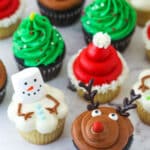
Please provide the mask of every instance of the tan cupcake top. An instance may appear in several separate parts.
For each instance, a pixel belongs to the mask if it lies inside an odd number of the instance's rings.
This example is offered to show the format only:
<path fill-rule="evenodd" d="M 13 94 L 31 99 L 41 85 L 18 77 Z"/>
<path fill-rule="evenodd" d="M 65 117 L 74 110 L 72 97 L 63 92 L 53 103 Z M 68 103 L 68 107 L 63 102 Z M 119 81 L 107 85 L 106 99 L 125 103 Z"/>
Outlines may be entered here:
<path fill-rule="evenodd" d="M 65 10 L 73 7 L 81 3 L 83 0 L 38 0 L 40 3 L 47 7 L 51 9 L 58 10 Z"/>
<path fill-rule="evenodd" d="M 0 91 L 2 89 L 5 84 L 7 79 L 6 70 L 4 65 L 2 61 L 0 59 Z"/>

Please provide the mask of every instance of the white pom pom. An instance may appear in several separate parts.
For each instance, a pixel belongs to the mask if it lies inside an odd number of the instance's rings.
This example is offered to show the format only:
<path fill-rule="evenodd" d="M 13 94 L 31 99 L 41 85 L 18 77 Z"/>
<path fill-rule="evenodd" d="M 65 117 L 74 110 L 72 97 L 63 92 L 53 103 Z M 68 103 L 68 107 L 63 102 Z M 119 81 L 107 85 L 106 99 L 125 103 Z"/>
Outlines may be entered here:
<path fill-rule="evenodd" d="M 109 35 L 106 33 L 99 32 L 95 34 L 93 38 L 93 43 L 96 47 L 103 48 L 107 49 L 110 44 L 111 44 L 111 40 Z"/>

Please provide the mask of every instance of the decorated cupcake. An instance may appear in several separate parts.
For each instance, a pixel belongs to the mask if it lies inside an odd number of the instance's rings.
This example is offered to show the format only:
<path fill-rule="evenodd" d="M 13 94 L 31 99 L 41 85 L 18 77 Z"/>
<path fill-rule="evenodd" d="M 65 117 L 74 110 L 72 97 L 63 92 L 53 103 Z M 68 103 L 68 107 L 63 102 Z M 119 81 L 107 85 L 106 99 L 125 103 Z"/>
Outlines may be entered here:
<path fill-rule="evenodd" d="M 148 0 L 126 0 L 136 9 L 137 15 L 137 21 L 138 25 L 143 26 L 144 26 L 147 21 L 150 20 L 150 1 Z"/>
<path fill-rule="evenodd" d="M 141 98 L 138 99 L 137 104 L 137 111 L 140 118 L 143 122 L 149 125 L 150 125 L 150 70 L 143 70 L 140 74 L 138 80 L 133 87 L 133 89 L 134 89 L 136 93 L 140 93 L 141 94 Z"/>
<path fill-rule="evenodd" d="M 41 13 L 49 18 L 53 25 L 63 26 L 71 24 L 77 20 L 80 17 L 83 5 L 85 0 L 58 0 L 37 0 L 40 8 Z"/>
<path fill-rule="evenodd" d="M 104 32 L 108 33 L 111 37 L 112 41 L 112 43 L 117 50 L 122 51 L 127 47 L 130 41 L 132 35 L 134 31 L 136 24 L 136 13 L 134 9 L 124 0 L 106 1 L 108 0 L 95 0 L 85 8 L 84 13 L 84 14 L 81 19 L 82 26 L 84 34 L 85 40 L 87 43 L 91 42 L 93 35 L 97 33 L 98 32 Z"/>
<path fill-rule="evenodd" d="M 1 39 L 11 36 L 16 29 L 19 23 L 20 23 L 21 17 L 23 11 L 24 3 L 23 5 L 23 0 L 1 0 L 0 3 L 0 39 Z"/>
<path fill-rule="evenodd" d="M 38 68 L 32 68 L 24 69 L 24 70 L 20 72 L 13 75 L 12 77 L 12 81 L 15 93 L 13 95 L 12 100 L 10 104 L 8 109 L 8 113 L 9 119 L 15 123 L 16 127 L 19 131 L 23 138 L 30 142 L 34 144 L 46 144 L 51 142 L 57 139 L 61 134 L 63 130 L 66 116 L 67 114 L 67 107 L 64 101 L 64 94 L 59 90 L 48 85 L 44 83 L 42 77 Z"/>
<path fill-rule="evenodd" d="M 150 21 L 148 21 L 145 26 L 143 34 L 144 41 L 146 53 L 148 59 L 150 60 Z"/>
<path fill-rule="evenodd" d="M 6 86 L 7 80 L 7 75 L 5 67 L 2 61 L 0 59 L 0 103 L 1 103 L 5 95 Z"/>
<path fill-rule="evenodd" d="M 85 84 L 89 83 L 90 79 L 94 79 L 94 85 L 89 87 L 86 87 L 90 90 L 96 90 L 98 91 L 96 95 L 94 100 L 99 102 L 101 103 L 105 103 L 110 101 L 115 97 L 117 96 L 120 90 L 121 86 L 124 81 L 126 77 L 128 72 L 128 68 L 122 56 L 116 50 L 111 44 L 111 41 L 109 35 L 105 33 L 106 34 L 104 34 L 100 32 L 96 34 L 95 33 L 93 40 L 93 42 L 89 44 L 89 45 L 78 52 L 77 54 L 73 55 L 69 61 L 68 68 L 68 73 L 70 84 L 71 89 L 77 90 L 77 91 L 80 96 L 84 96 L 85 90 L 79 86 L 79 83 L 82 82 Z"/>
<path fill-rule="evenodd" d="M 14 34 L 13 39 L 13 50 L 18 66 L 20 70 L 27 67 L 38 67 L 40 70 L 44 79 L 44 81 L 47 81 L 57 76 L 62 66 L 63 60 L 65 53 L 65 45 L 61 35 L 60 34 L 56 29 L 56 28 L 52 26 L 47 18 L 38 14 L 32 13 L 30 16 L 24 19 L 17 30 Z"/>
<path fill-rule="evenodd" d="M 128 110 L 136 107 L 136 104 L 132 104 L 138 97 L 139 99 L 139 95 L 135 95 L 134 91 L 131 91 L 130 99 L 126 98 L 124 99 L 124 103 L 122 107 L 115 108 L 103 106 L 100 106 L 99 108 L 99 104 L 94 102 L 93 100 L 96 93 L 96 91 L 92 91 L 91 93 L 88 93 L 89 97 L 91 100 L 91 104 L 89 104 L 87 108 L 88 110 L 79 115 L 74 121 L 72 125 L 72 131 L 71 129 L 72 137 L 75 147 L 79 150 L 89 150 L 87 149 L 94 150 L 129 150 L 131 143 L 132 145 L 133 137 L 133 133 L 134 129 L 133 126 L 128 117 L 129 115 Z"/>

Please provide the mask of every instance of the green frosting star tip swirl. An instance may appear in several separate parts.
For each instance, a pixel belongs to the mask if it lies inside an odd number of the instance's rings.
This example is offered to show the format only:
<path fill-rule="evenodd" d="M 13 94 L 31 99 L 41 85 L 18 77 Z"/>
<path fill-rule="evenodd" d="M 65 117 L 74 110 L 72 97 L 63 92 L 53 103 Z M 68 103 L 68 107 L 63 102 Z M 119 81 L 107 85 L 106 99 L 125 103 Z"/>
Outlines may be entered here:
<path fill-rule="evenodd" d="M 27 67 L 34 66 L 44 65 L 46 66 L 55 63 L 58 57 L 62 55 L 64 53 L 64 49 L 65 45 L 61 35 L 60 34 L 56 29 L 56 28 L 52 26 L 47 18 L 38 14 L 31 14 L 31 15 L 23 20 L 14 34 L 13 39 L 13 50 L 15 57 L 23 60 L 25 66 L 29 66 Z"/>
<path fill-rule="evenodd" d="M 113 41 L 125 38 L 127 36 L 134 31 L 134 29 L 136 25 L 136 12 L 130 5 L 126 0 L 94 0 L 91 4 L 86 7 L 84 11 L 84 14 L 81 19 L 82 25 L 84 30 L 90 34 L 93 35 L 98 32 L 107 32 L 111 37 Z"/>

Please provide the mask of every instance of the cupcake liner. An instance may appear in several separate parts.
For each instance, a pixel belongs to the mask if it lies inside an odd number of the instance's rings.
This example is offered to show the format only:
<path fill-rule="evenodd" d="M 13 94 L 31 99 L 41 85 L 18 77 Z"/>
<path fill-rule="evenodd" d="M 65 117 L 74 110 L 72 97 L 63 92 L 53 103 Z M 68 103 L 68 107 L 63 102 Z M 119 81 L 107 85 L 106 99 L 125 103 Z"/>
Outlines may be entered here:
<path fill-rule="evenodd" d="M 19 18 L 16 22 L 16 23 L 13 24 L 8 27 L 0 27 L 0 39 L 3 39 L 8 37 L 12 35 L 17 28 L 21 20 Z"/>
<path fill-rule="evenodd" d="M 77 6 L 74 7 L 67 10 L 62 11 L 58 11 L 56 10 L 50 9 L 44 6 L 38 1 L 38 6 L 39 4 L 41 14 L 47 16 L 52 24 L 56 25 L 57 26 L 66 26 L 71 24 L 78 20 L 80 18 L 83 6 L 85 0 L 83 0 L 82 3 Z"/>
<path fill-rule="evenodd" d="M 110 42 L 112 43 L 112 44 L 118 51 L 123 52 L 128 46 L 131 40 L 132 35 L 134 32 L 134 31 L 131 33 L 126 37 L 122 39 Z M 92 37 L 92 35 L 88 33 L 82 28 L 84 34 L 84 38 L 87 44 L 91 42 L 92 40 L 93 35 Z"/>
<path fill-rule="evenodd" d="M 148 59 L 149 61 L 150 59 L 150 50 L 146 49 L 146 55 Z"/>
<path fill-rule="evenodd" d="M 137 112 L 139 116 L 139 117 L 141 120 L 142 121 L 146 124 L 150 125 L 150 113 L 144 109 L 144 108 L 141 103 L 137 101 L 136 104 L 137 102 Z"/>
<path fill-rule="evenodd" d="M 43 79 L 45 82 L 50 80 L 56 77 L 57 77 L 57 76 L 59 73 L 62 67 L 63 63 L 63 59 L 65 55 L 65 49 L 64 52 L 59 58 L 58 57 L 55 63 L 53 64 L 52 64 L 45 66 L 43 65 L 37 66 L 39 69 L 42 75 Z M 23 62 L 24 61 L 20 59 L 15 57 L 17 64 L 19 70 L 23 70 L 24 69 L 29 67 L 27 66 L 25 66 Z"/>
<path fill-rule="evenodd" d="M 97 102 L 102 103 L 100 104 L 106 103 L 111 101 L 119 94 L 120 90 L 120 86 L 119 86 L 114 90 L 109 90 L 105 93 L 97 93 L 94 98 L 94 101 Z M 77 92 L 80 97 L 84 97 L 85 92 L 81 89 L 77 89 Z"/>
<path fill-rule="evenodd" d="M 145 27 L 145 23 L 149 20 L 150 20 L 150 11 L 136 10 L 137 14 L 137 23 L 138 25 L 143 27 L 144 25 Z"/>
<path fill-rule="evenodd" d="M 60 119 L 58 122 L 58 124 L 55 130 L 51 133 L 46 134 L 42 134 L 40 133 L 36 130 L 30 132 L 26 132 L 20 131 L 19 132 L 24 139 L 33 144 L 44 145 L 42 144 L 47 144 L 52 142 L 58 138 L 59 138 L 63 131 L 64 127 L 65 119 Z"/>
<path fill-rule="evenodd" d="M 0 91 L 0 102 L 1 104 L 4 98 L 6 89 L 6 84 Z"/>
<path fill-rule="evenodd" d="M 123 150 L 129 150 L 133 142 L 133 134 L 129 139 L 127 144 Z M 73 140 L 72 141 L 76 149 L 79 150 L 79 149 Z"/>

